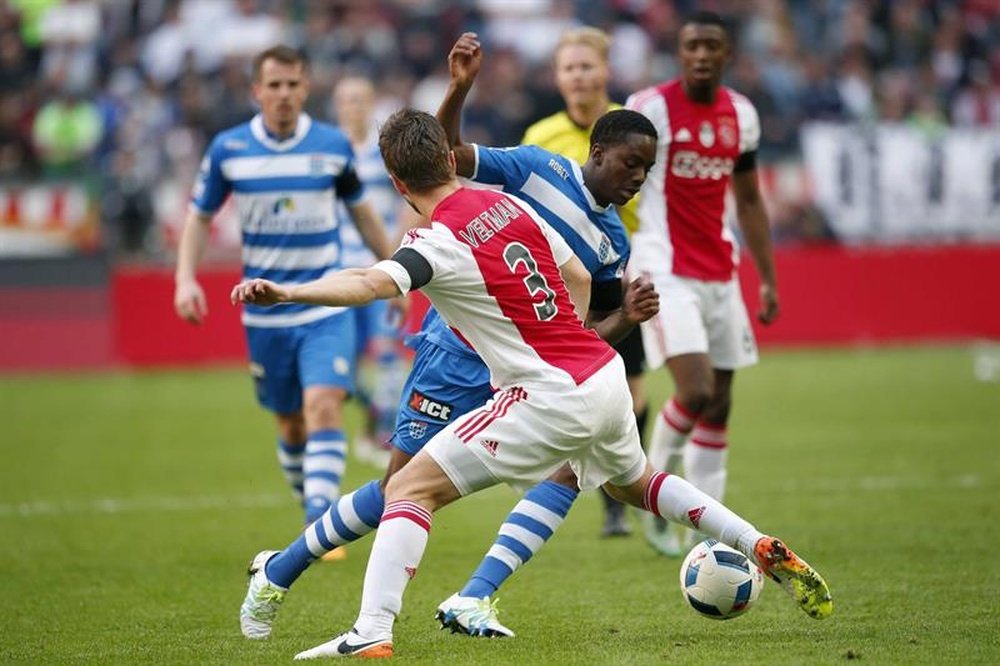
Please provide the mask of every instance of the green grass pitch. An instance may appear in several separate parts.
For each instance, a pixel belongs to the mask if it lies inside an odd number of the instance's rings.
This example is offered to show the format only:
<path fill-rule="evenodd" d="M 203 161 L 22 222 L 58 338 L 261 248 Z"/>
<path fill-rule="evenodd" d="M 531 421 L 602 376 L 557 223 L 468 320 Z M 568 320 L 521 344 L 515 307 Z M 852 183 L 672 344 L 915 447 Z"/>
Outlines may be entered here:
<path fill-rule="evenodd" d="M 808 619 L 770 582 L 753 611 L 728 623 L 705 620 L 684 606 L 677 583 L 678 561 L 656 556 L 639 536 L 609 541 L 599 539 L 600 502 L 593 492 L 582 497 L 557 537 L 500 592 L 502 620 L 519 633 L 512 640 L 476 640 L 436 630 L 435 605 L 462 585 L 517 497 L 509 488 L 494 489 L 444 509 L 435 519 L 428 552 L 407 593 L 396 631 L 396 659 L 405 663 L 615 664 L 838 663 L 1000 664 L 1000 384 L 975 381 L 969 349 L 911 347 L 873 350 L 769 351 L 759 366 L 738 374 L 731 431 L 729 504 L 763 530 L 780 536 L 824 573 L 835 595 L 836 614 L 824 623 Z M 236 615 L 245 589 L 245 564 L 258 549 L 284 546 L 297 532 L 299 512 L 286 492 L 274 459 L 271 418 L 255 406 L 249 380 L 238 370 L 1 377 L 0 389 L 0 663 L 277 664 L 351 626 L 357 610 L 370 537 L 349 548 L 346 562 L 314 565 L 288 596 L 271 640 L 257 643 L 241 638 Z M 351 489 L 376 475 L 376 469 L 351 464 L 345 486 Z M 649 384 L 656 403 L 669 391 L 669 380 L 660 372 Z"/>

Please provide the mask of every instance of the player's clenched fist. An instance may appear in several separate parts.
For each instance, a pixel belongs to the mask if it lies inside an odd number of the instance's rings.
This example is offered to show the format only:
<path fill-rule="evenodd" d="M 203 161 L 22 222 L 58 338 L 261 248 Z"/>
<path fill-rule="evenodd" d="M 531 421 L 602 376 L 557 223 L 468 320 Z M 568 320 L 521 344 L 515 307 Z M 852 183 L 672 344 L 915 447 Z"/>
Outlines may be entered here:
<path fill-rule="evenodd" d="M 650 280 L 642 276 L 633 280 L 626 285 L 623 301 L 623 309 L 627 318 L 634 323 L 641 323 L 650 319 L 659 312 L 659 296 Z"/>
<path fill-rule="evenodd" d="M 236 285 L 231 292 L 231 301 L 234 305 L 238 303 L 248 303 L 263 306 L 273 305 L 288 300 L 287 290 L 273 282 L 259 278 L 242 282 Z"/>

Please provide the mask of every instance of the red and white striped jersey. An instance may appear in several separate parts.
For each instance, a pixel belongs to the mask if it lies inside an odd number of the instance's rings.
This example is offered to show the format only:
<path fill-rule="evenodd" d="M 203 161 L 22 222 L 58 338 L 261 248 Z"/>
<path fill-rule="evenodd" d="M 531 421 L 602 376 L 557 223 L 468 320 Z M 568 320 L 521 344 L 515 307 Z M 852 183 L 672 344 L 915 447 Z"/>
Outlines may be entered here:
<path fill-rule="evenodd" d="M 567 242 L 522 199 L 498 191 L 462 188 L 442 200 L 431 214 L 431 228 L 410 230 L 402 246 L 416 251 L 431 265 L 432 277 L 422 288 L 445 321 L 474 348 L 489 368 L 493 385 L 499 388 L 559 383 L 564 386 L 567 376 L 578 385 L 610 361 L 616 353 L 592 330 L 586 328 L 577 316 L 558 268 L 574 255 Z"/>
<path fill-rule="evenodd" d="M 638 211 L 640 226 L 632 242 L 654 244 L 662 247 L 663 259 L 673 274 L 706 281 L 726 281 L 731 280 L 738 258 L 735 240 L 725 223 L 725 198 L 731 175 L 741 155 L 757 150 L 760 136 L 760 126 L 757 112 L 747 98 L 726 87 L 719 87 L 713 104 L 696 104 L 688 98 L 679 79 L 633 93 L 625 105 L 647 116 L 659 132 L 656 161 L 640 193 Z"/>

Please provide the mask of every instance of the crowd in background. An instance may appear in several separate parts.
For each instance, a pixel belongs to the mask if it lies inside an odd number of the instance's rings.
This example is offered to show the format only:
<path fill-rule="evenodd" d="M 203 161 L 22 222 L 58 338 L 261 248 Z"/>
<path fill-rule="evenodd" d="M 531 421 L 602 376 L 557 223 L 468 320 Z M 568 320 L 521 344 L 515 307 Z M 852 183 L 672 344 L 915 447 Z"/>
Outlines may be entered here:
<path fill-rule="evenodd" d="M 711 9 L 730 19 L 737 48 L 725 81 L 751 99 L 762 117 L 761 160 L 763 164 L 797 156 L 799 127 L 808 120 L 900 122 L 933 134 L 948 126 L 1000 128 L 1000 9 L 994 0 L 455 0 L 0 0 L 0 180 L 91 177 L 102 194 L 105 219 L 124 221 L 123 244 L 140 243 L 144 224 L 153 218 L 151 190 L 167 176 L 190 182 L 207 140 L 216 132 L 249 118 L 255 111 L 249 93 L 251 56 L 278 42 L 302 48 L 311 61 L 313 88 L 308 111 L 317 118 L 331 119 L 329 92 L 340 76 L 359 73 L 375 81 L 384 114 L 405 104 L 434 111 L 447 84 L 446 53 L 456 37 L 465 30 L 477 31 L 488 52 L 479 87 L 465 107 L 466 138 L 496 145 L 516 144 L 528 124 L 563 107 L 551 76 L 551 50 L 564 30 L 582 24 L 601 27 L 611 35 L 612 99 L 621 102 L 634 89 L 676 76 L 675 41 L 683 16 L 694 9 Z"/>

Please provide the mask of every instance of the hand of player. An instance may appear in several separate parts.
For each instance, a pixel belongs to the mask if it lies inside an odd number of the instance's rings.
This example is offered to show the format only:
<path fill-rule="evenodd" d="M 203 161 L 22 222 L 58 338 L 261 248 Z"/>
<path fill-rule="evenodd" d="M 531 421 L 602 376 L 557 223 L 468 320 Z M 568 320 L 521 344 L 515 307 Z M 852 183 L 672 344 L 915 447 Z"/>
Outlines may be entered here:
<path fill-rule="evenodd" d="M 191 280 L 186 280 L 177 283 L 175 287 L 174 304 L 176 315 L 194 325 L 200 325 L 208 314 L 207 300 L 201 287 L 197 281 Z"/>
<path fill-rule="evenodd" d="M 449 69 L 452 81 L 456 84 L 462 86 L 471 86 L 479 71 L 482 60 L 482 50 L 476 33 L 468 32 L 462 34 L 451 50 L 448 56 Z"/>
<path fill-rule="evenodd" d="M 659 296 L 650 280 L 644 277 L 638 277 L 627 284 L 624 293 L 622 307 L 626 317 L 630 321 L 637 324 L 649 320 L 659 312 Z"/>
<path fill-rule="evenodd" d="M 288 300 L 287 290 L 273 282 L 259 278 L 242 282 L 236 285 L 231 292 L 231 301 L 234 305 L 238 303 L 248 303 L 261 306 L 268 306 Z"/>
<path fill-rule="evenodd" d="M 760 309 L 757 314 L 758 320 L 765 325 L 769 325 L 777 318 L 780 313 L 780 308 L 777 291 L 775 285 L 762 284 L 760 288 Z"/>

